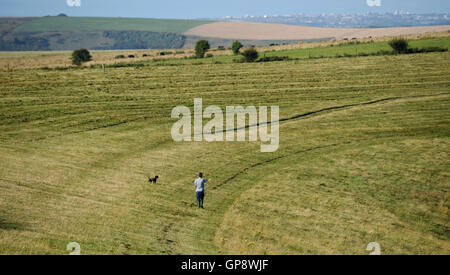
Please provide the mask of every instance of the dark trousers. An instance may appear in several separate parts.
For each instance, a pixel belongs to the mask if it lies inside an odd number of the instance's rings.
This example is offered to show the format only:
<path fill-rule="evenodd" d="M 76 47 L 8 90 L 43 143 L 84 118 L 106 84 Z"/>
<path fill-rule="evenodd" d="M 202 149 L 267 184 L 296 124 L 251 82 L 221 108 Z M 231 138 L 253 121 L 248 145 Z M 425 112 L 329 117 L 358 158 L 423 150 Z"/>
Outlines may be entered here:
<path fill-rule="evenodd" d="M 203 208 L 203 204 L 205 193 L 203 192 L 196 192 L 196 194 L 198 205 L 199 208 Z"/>

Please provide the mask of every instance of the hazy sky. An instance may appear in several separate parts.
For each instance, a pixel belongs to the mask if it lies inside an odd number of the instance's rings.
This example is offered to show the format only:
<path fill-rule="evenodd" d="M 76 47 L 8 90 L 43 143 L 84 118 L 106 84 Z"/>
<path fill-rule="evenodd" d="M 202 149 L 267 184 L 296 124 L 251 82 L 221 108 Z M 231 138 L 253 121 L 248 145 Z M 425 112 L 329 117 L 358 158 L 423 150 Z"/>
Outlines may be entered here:
<path fill-rule="evenodd" d="M 398 10 L 420 13 L 429 13 L 433 12 L 446 13 L 450 12 L 450 0 L 218 0 L 167 0 L 163 1 L 149 0 L 0 0 L 0 16 L 34 16 L 55 15 L 61 13 L 65 13 L 71 16 L 149 17 L 156 18 L 213 18 L 229 16 L 258 15 L 292 14 L 301 13 L 311 14 L 332 13 L 360 13 L 369 11 L 378 12 L 390 12 Z"/>

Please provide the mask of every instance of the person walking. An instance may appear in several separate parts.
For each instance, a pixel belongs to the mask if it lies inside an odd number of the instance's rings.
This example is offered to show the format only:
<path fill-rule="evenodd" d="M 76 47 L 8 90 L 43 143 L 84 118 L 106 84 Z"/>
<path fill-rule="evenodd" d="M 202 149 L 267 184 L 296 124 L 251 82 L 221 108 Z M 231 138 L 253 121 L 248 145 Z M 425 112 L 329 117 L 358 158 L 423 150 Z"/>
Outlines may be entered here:
<path fill-rule="evenodd" d="M 196 196 L 199 209 L 200 208 L 204 208 L 203 205 L 205 193 L 205 184 L 208 180 L 203 178 L 203 173 L 199 173 L 199 177 L 194 181 L 194 185 L 196 193 Z"/>

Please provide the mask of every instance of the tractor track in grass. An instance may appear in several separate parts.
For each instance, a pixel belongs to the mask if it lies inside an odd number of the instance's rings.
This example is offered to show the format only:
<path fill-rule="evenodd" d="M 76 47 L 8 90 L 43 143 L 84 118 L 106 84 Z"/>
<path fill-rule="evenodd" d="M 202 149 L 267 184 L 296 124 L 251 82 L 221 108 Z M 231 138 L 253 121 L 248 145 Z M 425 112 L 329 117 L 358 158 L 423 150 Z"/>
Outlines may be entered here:
<path fill-rule="evenodd" d="M 415 98 L 438 97 L 436 96 L 450 95 L 450 93 L 438 93 L 440 94 L 424 95 L 418 95 L 391 97 L 374 100 L 366 102 L 348 104 L 336 106 L 328 107 L 317 110 L 295 115 L 287 118 L 283 118 L 273 122 L 269 121 L 261 123 L 253 124 L 242 127 L 237 127 L 232 129 L 228 129 L 222 130 L 222 133 L 243 130 L 264 125 L 271 125 L 269 124 L 284 122 L 294 120 L 305 117 L 308 117 L 317 114 L 329 111 L 333 111 L 338 110 L 361 106 L 371 105 L 379 103 L 397 100 L 404 99 Z M 207 135 L 212 134 L 211 132 L 205 134 Z M 220 133 L 220 131 L 217 132 Z"/>
<path fill-rule="evenodd" d="M 256 163 L 253 164 L 241 170 L 221 183 L 212 187 L 211 188 L 211 189 L 215 189 L 233 180 L 241 175 L 245 174 L 245 173 L 254 168 L 268 164 L 269 164 L 278 160 L 282 159 L 298 154 L 322 149 L 329 148 L 356 143 L 363 140 L 356 140 L 354 141 L 348 141 L 340 143 L 336 143 L 322 146 L 318 146 L 301 150 L 293 152 L 294 153 L 279 156 L 263 161 Z"/>
<path fill-rule="evenodd" d="M 360 106 L 371 105 L 383 102 L 397 100 L 401 99 L 416 98 L 432 97 L 446 95 L 450 94 L 450 93 L 439 93 L 441 94 L 427 95 L 419 95 L 400 97 L 394 97 L 384 98 L 367 102 L 350 104 L 338 106 L 324 108 L 319 110 L 313 111 L 298 115 L 293 116 L 288 118 L 281 119 L 277 122 L 282 122 L 292 120 L 324 112 L 329 111 L 338 110 L 347 108 Z"/>

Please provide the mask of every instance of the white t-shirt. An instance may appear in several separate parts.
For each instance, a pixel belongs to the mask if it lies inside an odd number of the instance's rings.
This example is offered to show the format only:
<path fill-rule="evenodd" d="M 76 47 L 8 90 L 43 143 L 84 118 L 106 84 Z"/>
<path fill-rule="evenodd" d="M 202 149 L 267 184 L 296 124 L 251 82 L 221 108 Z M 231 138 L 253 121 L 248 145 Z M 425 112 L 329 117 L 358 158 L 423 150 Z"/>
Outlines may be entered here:
<path fill-rule="evenodd" d="M 196 188 L 196 192 L 204 192 L 205 188 L 204 184 L 208 181 L 207 180 L 202 178 L 197 178 L 194 182 L 194 187 Z"/>

